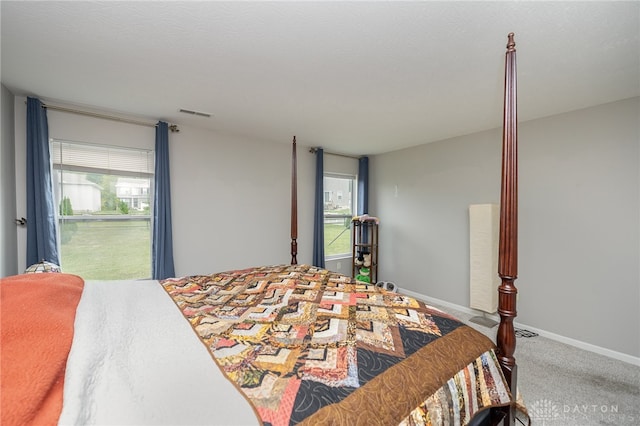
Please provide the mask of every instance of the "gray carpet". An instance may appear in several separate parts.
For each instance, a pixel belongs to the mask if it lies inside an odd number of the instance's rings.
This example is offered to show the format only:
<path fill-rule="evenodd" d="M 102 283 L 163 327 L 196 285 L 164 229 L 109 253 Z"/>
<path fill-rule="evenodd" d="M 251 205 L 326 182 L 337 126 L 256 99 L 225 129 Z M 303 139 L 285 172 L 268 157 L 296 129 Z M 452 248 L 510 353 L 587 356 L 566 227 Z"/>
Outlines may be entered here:
<path fill-rule="evenodd" d="M 518 386 L 529 412 L 533 425 L 566 426 L 617 425 L 640 425 L 640 367 L 587 351 L 543 337 L 517 337 L 515 355 L 518 366 Z M 451 313 L 494 340 L 498 327 L 488 328 L 469 321 L 471 314 L 454 311 L 447 307 L 438 307 Z"/>

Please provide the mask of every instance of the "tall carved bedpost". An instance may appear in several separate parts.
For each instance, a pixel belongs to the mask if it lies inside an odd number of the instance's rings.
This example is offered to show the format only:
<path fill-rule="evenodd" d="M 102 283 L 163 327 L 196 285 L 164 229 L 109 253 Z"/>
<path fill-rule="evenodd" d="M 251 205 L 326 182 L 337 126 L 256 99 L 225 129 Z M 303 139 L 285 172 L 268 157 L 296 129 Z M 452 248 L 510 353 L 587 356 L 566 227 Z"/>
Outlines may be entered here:
<path fill-rule="evenodd" d="M 516 396 L 517 368 L 514 356 L 516 341 L 515 331 L 513 321 L 517 314 L 516 308 L 517 290 L 513 282 L 517 279 L 518 225 L 517 168 L 517 97 L 516 56 L 514 34 L 509 33 L 505 62 L 505 85 L 502 172 L 500 219 L 500 230 L 498 272 L 501 279 L 501 284 L 498 289 L 499 295 L 499 304 L 498 311 L 501 319 L 497 334 L 497 356 L 514 397 Z M 513 410 L 510 418 L 514 418 Z"/>
<path fill-rule="evenodd" d="M 291 256 L 291 264 L 296 266 L 297 262 L 297 191 L 297 169 L 296 146 L 296 136 L 293 137 L 292 152 L 292 170 L 291 174 L 292 178 L 291 187 Z"/>

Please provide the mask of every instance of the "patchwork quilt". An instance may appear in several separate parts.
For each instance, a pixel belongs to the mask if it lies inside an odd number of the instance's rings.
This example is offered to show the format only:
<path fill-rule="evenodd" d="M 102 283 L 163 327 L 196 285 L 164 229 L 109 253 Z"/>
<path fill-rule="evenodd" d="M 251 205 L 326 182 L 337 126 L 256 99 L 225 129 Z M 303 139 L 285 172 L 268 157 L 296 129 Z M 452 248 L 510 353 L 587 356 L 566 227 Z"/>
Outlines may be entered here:
<path fill-rule="evenodd" d="M 467 424 L 476 412 L 490 406 L 510 404 L 511 398 L 489 339 L 451 316 L 416 299 L 357 282 L 353 278 L 307 265 L 279 265 L 163 280 L 161 284 L 179 308 L 221 369 L 251 403 L 262 424 L 275 426 L 299 424 L 402 425 Z"/>

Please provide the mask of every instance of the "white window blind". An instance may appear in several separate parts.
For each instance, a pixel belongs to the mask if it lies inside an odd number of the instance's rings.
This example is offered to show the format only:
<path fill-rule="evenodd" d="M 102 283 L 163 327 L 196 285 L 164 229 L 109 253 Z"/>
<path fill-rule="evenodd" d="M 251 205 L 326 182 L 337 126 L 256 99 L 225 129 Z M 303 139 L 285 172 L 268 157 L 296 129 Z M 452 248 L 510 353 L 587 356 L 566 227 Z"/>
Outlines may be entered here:
<path fill-rule="evenodd" d="M 154 172 L 154 158 L 153 151 L 148 150 L 73 142 L 58 140 L 52 140 L 50 154 L 54 168 L 59 169 L 62 164 L 66 170 L 99 172 L 104 173 L 116 173 L 121 175 L 140 176 L 152 176 Z"/>

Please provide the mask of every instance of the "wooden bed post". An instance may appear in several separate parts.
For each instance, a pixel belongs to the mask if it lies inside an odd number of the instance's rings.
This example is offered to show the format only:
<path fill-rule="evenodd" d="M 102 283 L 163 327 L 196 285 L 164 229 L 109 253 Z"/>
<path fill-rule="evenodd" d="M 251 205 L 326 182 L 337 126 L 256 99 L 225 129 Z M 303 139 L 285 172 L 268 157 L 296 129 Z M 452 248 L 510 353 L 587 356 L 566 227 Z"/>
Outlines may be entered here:
<path fill-rule="evenodd" d="M 498 311 L 501 319 L 497 334 L 497 357 L 515 399 L 517 390 L 517 368 L 514 354 L 516 343 L 515 331 L 513 321 L 517 314 L 516 308 L 517 290 L 514 283 L 517 277 L 517 248 L 518 243 L 517 234 L 518 223 L 517 192 L 517 103 L 516 53 L 515 49 L 514 34 L 509 33 L 505 62 L 505 83 L 504 116 L 501 188 L 500 229 L 498 271 L 502 284 L 498 287 L 499 301 Z M 512 405 L 510 419 L 512 425 L 516 415 Z"/>
<path fill-rule="evenodd" d="M 292 153 L 292 171 L 291 194 L 291 265 L 297 265 L 297 169 L 296 146 L 296 136 L 293 136 Z"/>

